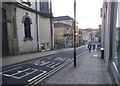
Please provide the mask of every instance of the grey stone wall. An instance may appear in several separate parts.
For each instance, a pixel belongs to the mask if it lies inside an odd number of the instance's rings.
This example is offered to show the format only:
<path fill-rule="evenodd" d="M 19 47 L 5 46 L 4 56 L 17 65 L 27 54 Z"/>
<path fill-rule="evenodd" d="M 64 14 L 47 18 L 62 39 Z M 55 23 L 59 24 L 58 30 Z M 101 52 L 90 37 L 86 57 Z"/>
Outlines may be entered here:
<path fill-rule="evenodd" d="M 26 10 L 19 8 L 16 9 L 16 13 L 17 27 L 18 36 L 19 44 L 19 51 L 20 55 L 21 53 L 25 53 L 36 52 L 37 50 L 37 40 L 36 25 L 36 14 Z M 28 40 L 30 41 L 24 41 L 25 34 L 24 29 L 24 23 L 22 23 L 22 19 L 24 15 L 25 17 L 26 13 L 27 12 L 29 16 L 32 20 L 31 29 L 31 35 L 33 39 L 32 41 Z"/>

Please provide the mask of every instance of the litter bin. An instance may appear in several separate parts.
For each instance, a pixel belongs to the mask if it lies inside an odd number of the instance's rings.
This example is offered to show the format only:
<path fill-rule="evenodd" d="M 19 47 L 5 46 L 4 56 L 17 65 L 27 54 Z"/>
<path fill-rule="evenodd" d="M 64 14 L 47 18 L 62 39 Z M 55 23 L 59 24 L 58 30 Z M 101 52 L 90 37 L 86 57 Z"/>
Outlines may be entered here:
<path fill-rule="evenodd" d="M 101 59 L 104 59 L 104 48 L 101 48 Z"/>

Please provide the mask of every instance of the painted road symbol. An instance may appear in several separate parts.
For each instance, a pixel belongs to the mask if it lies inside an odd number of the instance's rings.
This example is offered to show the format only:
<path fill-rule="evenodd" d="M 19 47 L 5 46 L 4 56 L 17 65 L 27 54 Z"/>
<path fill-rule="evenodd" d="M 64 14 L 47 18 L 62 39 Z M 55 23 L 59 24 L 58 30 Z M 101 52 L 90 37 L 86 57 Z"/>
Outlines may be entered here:
<path fill-rule="evenodd" d="M 28 80 L 28 82 L 31 82 L 33 80 L 46 73 L 48 71 L 41 70 L 40 71 L 39 75 L 36 76 Z"/>
<path fill-rule="evenodd" d="M 59 61 L 64 61 L 68 58 L 57 57 L 59 58 L 55 58 L 54 60 Z"/>
<path fill-rule="evenodd" d="M 20 69 L 9 71 L 9 73 L 5 72 L 7 73 L 3 73 L 3 75 L 9 77 L 17 79 L 20 79 L 29 75 L 38 71 L 37 69 L 32 68 L 28 68 L 26 69 L 21 69 L 23 70 Z"/>
<path fill-rule="evenodd" d="M 54 68 L 60 64 L 60 63 L 51 62 L 50 64 L 46 65 L 46 67 L 50 68 Z"/>
<path fill-rule="evenodd" d="M 50 61 L 42 60 L 43 61 L 39 60 L 34 63 L 33 64 L 37 66 L 43 66 L 50 63 Z"/>

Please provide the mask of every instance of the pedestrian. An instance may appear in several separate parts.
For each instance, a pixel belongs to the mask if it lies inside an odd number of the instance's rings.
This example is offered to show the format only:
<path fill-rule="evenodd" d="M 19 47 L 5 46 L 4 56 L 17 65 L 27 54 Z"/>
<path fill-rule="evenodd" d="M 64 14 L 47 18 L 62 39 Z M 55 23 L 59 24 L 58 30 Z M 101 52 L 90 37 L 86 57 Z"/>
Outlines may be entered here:
<path fill-rule="evenodd" d="M 93 44 L 93 50 L 95 50 L 95 44 Z"/>
<path fill-rule="evenodd" d="M 93 45 L 89 44 L 88 45 L 89 52 L 91 52 L 91 48 L 92 46 Z"/>

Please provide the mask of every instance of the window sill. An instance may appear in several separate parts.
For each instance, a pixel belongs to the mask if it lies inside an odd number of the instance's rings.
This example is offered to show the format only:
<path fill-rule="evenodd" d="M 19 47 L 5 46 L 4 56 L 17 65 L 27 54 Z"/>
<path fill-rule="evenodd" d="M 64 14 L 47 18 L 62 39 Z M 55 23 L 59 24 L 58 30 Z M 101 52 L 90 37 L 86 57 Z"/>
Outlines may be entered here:
<path fill-rule="evenodd" d="M 23 39 L 24 43 L 26 41 L 32 41 L 33 40 L 32 36 L 31 38 L 25 38 Z"/>

